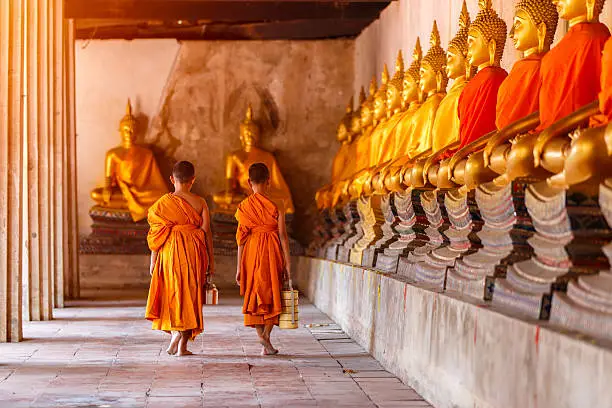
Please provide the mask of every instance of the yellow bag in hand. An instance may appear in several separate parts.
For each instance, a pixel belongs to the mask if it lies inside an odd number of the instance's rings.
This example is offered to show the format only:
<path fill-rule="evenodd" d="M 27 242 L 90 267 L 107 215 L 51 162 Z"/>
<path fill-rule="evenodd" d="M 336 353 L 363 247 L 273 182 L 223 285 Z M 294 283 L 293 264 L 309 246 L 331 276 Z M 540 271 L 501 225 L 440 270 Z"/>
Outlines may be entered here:
<path fill-rule="evenodd" d="M 299 325 L 298 312 L 298 298 L 299 294 L 297 290 L 293 290 L 292 283 L 289 279 L 288 290 L 283 290 L 281 293 L 282 311 L 279 317 L 279 329 L 297 329 Z"/>
<path fill-rule="evenodd" d="M 204 304 L 209 305 L 218 305 L 218 290 L 215 285 L 211 282 L 210 277 L 210 275 L 207 275 L 207 281 L 205 286 L 204 297 Z"/>

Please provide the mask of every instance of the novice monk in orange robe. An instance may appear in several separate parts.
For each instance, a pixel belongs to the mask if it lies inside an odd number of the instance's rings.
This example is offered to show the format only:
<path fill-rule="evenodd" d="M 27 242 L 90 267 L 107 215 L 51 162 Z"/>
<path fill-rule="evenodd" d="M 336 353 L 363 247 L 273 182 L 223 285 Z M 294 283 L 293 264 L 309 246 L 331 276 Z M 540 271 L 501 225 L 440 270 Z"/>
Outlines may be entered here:
<path fill-rule="evenodd" d="M 145 317 L 153 322 L 152 326 L 154 330 L 161 330 L 172 334 L 171 342 L 167 350 L 168 354 L 181 356 L 193 354 L 187 350 L 187 341 L 194 338 L 203 331 L 203 322 L 202 309 L 207 270 L 211 276 L 214 272 L 212 237 L 208 207 L 204 199 L 190 192 L 195 179 L 194 166 L 189 162 L 183 161 L 175 164 L 171 180 L 176 192 L 164 195 L 149 210 L 148 218 L 150 229 L 147 239 L 152 252 L 150 272 L 152 276 L 148 298 Z"/>
<path fill-rule="evenodd" d="M 269 169 L 262 163 L 255 163 L 249 167 L 249 185 L 254 193 L 237 206 L 236 218 L 239 223 L 237 234 L 238 252 L 238 264 L 236 278 L 243 299 L 244 326 L 255 327 L 263 347 L 262 355 L 270 355 L 278 353 L 269 340 L 273 327 L 279 323 L 279 316 L 282 310 L 281 295 L 283 272 L 290 276 L 290 257 L 288 236 L 286 230 L 284 212 L 266 196 L 270 183 Z"/>

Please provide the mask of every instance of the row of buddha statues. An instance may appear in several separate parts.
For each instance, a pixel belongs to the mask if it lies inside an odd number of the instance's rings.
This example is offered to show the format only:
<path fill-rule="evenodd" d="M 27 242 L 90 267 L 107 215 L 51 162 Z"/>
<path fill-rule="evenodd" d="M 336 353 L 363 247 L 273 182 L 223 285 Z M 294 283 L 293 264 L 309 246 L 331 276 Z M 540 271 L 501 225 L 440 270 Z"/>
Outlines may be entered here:
<path fill-rule="evenodd" d="M 81 252 L 90 253 L 143 253 L 148 252 L 145 238 L 148 231 L 148 225 L 146 221 L 148 209 L 160 198 L 169 191 L 169 178 L 163 176 L 152 149 L 145 145 L 137 143 L 136 137 L 137 118 L 133 115 L 131 103 L 128 99 L 126 113 L 118 125 L 122 143 L 105 153 L 104 185 L 91 190 L 91 198 L 95 203 L 89 212 L 93 222 L 91 235 L 81 239 Z M 270 198 L 281 205 L 290 220 L 294 210 L 291 193 L 274 155 L 260 147 L 261 128 L 253 116 L 253 109 L 249 104 L 244 118 L 239 127 L 240 140 L 242 148 L 227 155 L 225 159 L 225 179 L 226 189 L 212 196 L 215 206 L 214 218 L 222 222 L 216 228 L 217 247 L 221 250 L 226 247 L 227 252 L 235 252 L 235 232 L 237 224 L 233 216 L 239 203 L 251 192 L 248 183 L 248 169 L 251 164 L 258 162 L 266 163 L 270 171 Z M 300 249 L 296 241 L 292 240 L 292 248 L 297 254 Z"/>
<path fill-rule="evenodd" d="M 548 319 L 557 326 L 612 339 L 612 276 L 608 254 L 612 257 L 612 232 L 612 124 L 612 46 L 609 29 L 598 20 L 606 0 L 517 0 L 509 34 L 507 24 L 495 11 L 490 0 L 478 0 L 479 12 L 472 22 L 464 0 L 457 33 L 444 51 L 435 21 L 425 56 L 418 38 L 407 70 L 400 51 L 392 78 L 385 65 L 379 86 L 373 77 L 367 97 L 362 87 L 356 109 L 351 101 L 338 126 L 337 138 L 341 145 L 333 163 L 331 183 L 321 188 L 315 197 L 320 217 L 312 250 L 320 257 L 402 275 L 408 280 L 438 291 L 450 291 L 494 303 L 531 318 Z M 508 35 L 522 56 L 508 72 L 500 66 Z M 559 20 L 568 21 L 569 30 L 553 48 Z"/>

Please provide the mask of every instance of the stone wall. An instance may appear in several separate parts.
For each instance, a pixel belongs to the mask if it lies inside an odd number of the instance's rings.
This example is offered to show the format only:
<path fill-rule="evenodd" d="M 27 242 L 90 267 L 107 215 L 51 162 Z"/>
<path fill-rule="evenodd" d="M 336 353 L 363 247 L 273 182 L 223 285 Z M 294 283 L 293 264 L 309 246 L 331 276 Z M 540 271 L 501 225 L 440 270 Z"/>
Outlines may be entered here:
<path fill-rule="evenodd" d="M 312 230 L 315 191 L 329 180 L 332 160 L 338 146 L 335 140 L 335 129 L 352 91 L 354 40 L 302 41 L 277 41 L 183 42 L 178 45 L 159 40 L 138 42 L 93 41 L 77 53 L 77 125 L 79 149 L 79 207 L 81 233 L 89 232 L 88 210 L 92 203 L 88 191 L 103 182 L 104 151 L 120 142 L 116 129 L 125 109 L 125 101 L 129 96 L 135 102 L 136 113 L 143 113 L 146 132 L 143 140 L 153 146 L 166 176 L 174 160 L 191 160 L 196 165 L 197 177 L 195 192 L 207 197 L 224 188 L 224 157 L 230 152 L 239 148 L 238 127 L 249 102 L 253 104 L 255 116 L 263 124 L 262 147 L 274 153 L 291 189 L 296 208 L 295 236 L 306 244 Z"/>
<path fill-rule="evenodd" d="M 334 320 L 354 339 L 391 371 L 438 408 L 503 408 L 512 407 L 557 408 L 608 407 L 612 398 L 609 385 L 612 380 L 612 350 L 603 345 L 588 341 L 581 337 L 561 333 L 547 326 L 521 320 L 487 305 L 474 303 L 445 294 L 436 293 L 405 283 L 393 277 L 358 267 L 304 257 L 295 260 L 294 275 L 301 291 Z"/>

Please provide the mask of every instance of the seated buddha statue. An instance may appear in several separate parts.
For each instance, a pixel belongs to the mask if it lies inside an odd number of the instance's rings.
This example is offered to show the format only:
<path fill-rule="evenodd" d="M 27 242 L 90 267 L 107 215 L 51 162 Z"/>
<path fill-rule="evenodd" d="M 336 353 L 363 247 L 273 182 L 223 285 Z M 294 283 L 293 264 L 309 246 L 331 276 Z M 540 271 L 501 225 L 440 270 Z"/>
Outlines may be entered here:
<path fill-rule="evenodd" d="M 476 67 L 477 73 L 467 84 L 460 96 L 458 106 L 458 115 L 460 123 L 460 150 L 454 155 L 449 164 L 449 172 L 459 184 L 463 184 L 454 172 L 457 165 L 471 153 L 482 150 L 491 132 L 496 131 L 496 107 L 499 89 L 508 74 L 500 65 L 504 50 L 507 34 L 507 28 L 506 24 L 493 9 L 491 0 L 479 0 L 479 6 L 480 10 L 475 19 L 470 25 L 468 33 L 468 61 L 470 65 Z"/>
<path fill-rule="evenodd" d="M 422 50 L 419 37 L 417 37 L 411 65 L 406 71 L 403 76 L 403 80 L 395 84 L 393 92 L 388 92 L 387 98 L 389 104 L 393 104 L 395 99 L 398 99 L 398 95 L 401 95 L 401 105 L 403 113 L 400 118 L 394 133 L 395 143 L 395 147 L 391 162 L 387 164 L 379 179 L 384 183 L 384 190 L 392 192 L 402 192 L 404 188 L 401 172 L 402 167 L 410 158 L 408 154 L 412 136 L 413 120 L 414 113 L 420 108 L 422 97 L 419 89 L 420 73 L 420 67 L 422 59 Z M 378 190 L 382 190 L 381 186 Z"/>
<path fill-rule="evenodd" d="M 352 125 L 353 107 L 353 100 L 352 96 L 346 109 L 346 112 L 338 125 L 336 135 L 337 140 L 340 144 L 340 147 L 334 158 L 332 166 L 332 175 L 331 180 L 333 184 L 353 174 L 355 161 L 354 160 L 354 148 L 351 129 Z"/>
<path fill-rule="evenodd" d="M 370 161 L 371 142 L 370 137 L 373 131 L 374 127 L 373 111 L 374 107 L 374 100 L 377 89 L 376 77 L 374 75 L 369 86 L 369 94 L 366 99 L 365 94 L 362 87 L 362 92 L 360 98 L 359 110 L 355 111 L 351 120 L 351 129 L 356 147 L 356 155 L 353 159 L 355 162 L 355 174 L 369 167 Z"/>
<path fill-rule="evenodd" d="M 445 97 L 440 103 L 432 131 L 432 154 L 424 164 L 423 173 L 427 177 L 431 168 L 432 176 L 428 181 L 438 187 L 445 188 L 455 187 L 448 178 L 448 156 L 459 147 L 459 132 L 460 124 L 458 114 L 458 106 L 459 98 L 469 79 L 473 73 L 473 69 L 467 60 L 468 50 L 468 32 L 470 24 L 470 17 L 465 0 L 464 0 L 459 22 L 459 29 L 454 38 L 450 41 L 446 55 L 446 61 L 445 68 L 447 77 L 453 81 L 452 85 Z"/>
<path fill-rule="evenodd" d="M 411 162 L 405 165 L 403 171 L 410 169 L 410 184 L 414 187 L 425 187 L 423 173 L 426 160 L 433 152 L 434 139 L 433 128 L 437 117 L 440 104 L 445 97 L 448 78 L 445 67 L 446 61 L 446 53 L 440 45 L 440 36 L 435 20 L 431 38 L 431 47 L 421 63 L 420 72 L 420 91 L 424 95 L 425 101 L 413 116 L 412 146 L 408 155 L 412 158 Z"/>
<path fill-rule="evenodd" d="M 232 153 L 226 158 L 226 190 L 214 195 L 213 199 L 222 211 L 234 212 L 237 206 L 249 193 L 250 189 L 248 185 L 248 170 L 251 164 L 259 162 L 266 164 L 270 172 L 270 185 L 269 196 L 275 203 L 282 203 L 287 214 L 294 214 L 294 206 L 289 188 L 283 177 L 274 155 L 262 149 L 257 146 L 260 136 L 260 130 L 258 125 L 253 119 L 252 106 L 248 106 L 245 118 L 240 125 L 240 139 L 243 149 Z"/>
<path fill-rule="evenodd" d="M 96 202 L 98 207 L 113 209 L 125 209 L 129 212 L 133 221 L 137 222 L 146 218 L 149 207 L 162 196 L 168 192 L 167 185 L 160 171 L 152 151 L 146 147 L 135 144 L 135 127 L 136 121 L 133 115 L 130 101 L 128 99 L 126 115 L 121 119 L 119 129 L 122 139 L 121 145 L 108 151 L 105 158 L 105 182 L 103 187 L 95 188 L 91 193 L 91 198 Z"/>
<path fill-rule="evenodd" d="M 610 35 L 608 28 L 598 20 L 603 8 L 604 0 L 565 0 L 555 2 L 561 18 L 569 21 L 570 29 L 560 42 L 547 54 L 542 63 L 542 90 L 540 94 L 540 125 L 538 130 L 543 130 L 538 136 L 531 159 L 539 166 L 558 176 L 549 178 L 549 184 L 556 187 L 563 188 L 589 179 L 593 170 L 591 158 L 596 158 L 600 152 L 600 147 L 596 144 L 591 132 L 584 132 L 583 136 L 571 140 L 569 133 L 578 127 L 588 127 L 588 119 L 600 109 L 597 102 L 600 92 L 605 95 L 610 89 L 601 89 L 602 85 L 608 86 L 602 65 L 602 52 Z M 606 110 L 605 104 L 601 109 Z"/>
<path fill-rule="evenodd" d="M 539 125 L 539 121 L 530 116 L 539 110 L 539 104 L 541 88 L 541 67 L 543 59 L 552 45 L 558 22 L 557 9 L 550 0 L 521 0 L 516 4 L 513 25 L 510 35 L 514 42 L 515 48 L 523 54 L 523 58 L 515 63 L 507 79 L 503 82 L 498 95 L 496 124 L 499 132 L 488 141 L 483 153 L 484 165 L 489 167 L 497 173 L 504 175 L 495 180 L 496 184 L 502 186 L 518 177 L 529 176 L 537 177 L 538 173 L 530 160 L 517 160 L 518 155 L 531 157 L 536 136 L 528 133 L 532 131 Z M 513 141 L 512 153 L 509 141 Z M 522 135 L 517 138 L 517 131 Z"/>

